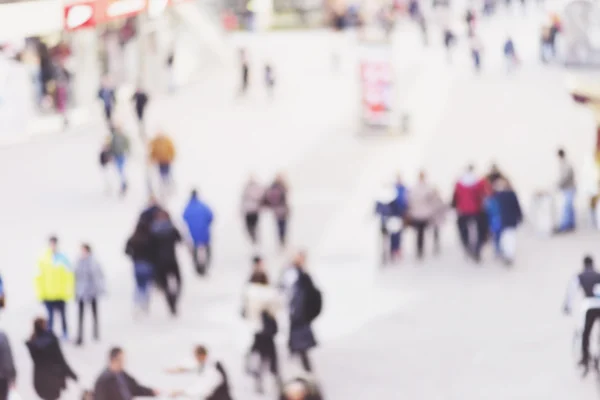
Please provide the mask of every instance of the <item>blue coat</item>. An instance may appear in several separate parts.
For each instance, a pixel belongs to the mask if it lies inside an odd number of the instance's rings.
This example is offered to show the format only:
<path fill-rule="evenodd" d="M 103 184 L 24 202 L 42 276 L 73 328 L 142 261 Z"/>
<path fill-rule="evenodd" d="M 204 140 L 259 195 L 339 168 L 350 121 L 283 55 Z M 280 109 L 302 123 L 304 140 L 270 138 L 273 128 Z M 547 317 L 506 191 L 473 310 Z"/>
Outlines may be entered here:
<path fill-rule="evenodd" d="M 210 244 L 210 229 L 213 219 L 213 212 L 205 203 L 198 199 L 191 199 L 184 211 L 183 218 L 187 225 L 192 239 L 195 245 L 205 245 Z"/>
<path fill-rule="evenodd" d="M 500 212 L 500 216 L 502 227 L 502 229 L 507 228 L 516 228 L 521 222 L 523 217 L 521 208 L 515 192 L 511 190 L 497 192 L 493 195 L 493 199 L 497 202 Z"/>

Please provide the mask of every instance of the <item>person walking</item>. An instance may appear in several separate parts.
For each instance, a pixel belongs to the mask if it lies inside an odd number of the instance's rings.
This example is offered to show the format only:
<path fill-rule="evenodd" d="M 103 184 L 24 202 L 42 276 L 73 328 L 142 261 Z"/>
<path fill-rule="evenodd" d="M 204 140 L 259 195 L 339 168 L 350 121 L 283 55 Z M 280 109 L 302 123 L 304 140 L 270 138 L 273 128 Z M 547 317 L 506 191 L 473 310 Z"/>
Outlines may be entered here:
<path fill-rule="evenodd" d="M 172 179 L 171 168 L 176 154 L 174 145 L 171 139 L 165 134 L 160 132 L 149 142 L 149 147 L 150 161 L 157 165 L 162 184 L 165 189 L 171 188 L 172 184 Z"/>
<path fill-rule="evenodd" d="M 58 244 L 58 239 L 55 235 L 49 238 L 49 247 L 44 251 L 37 264 L 37 272 L 35 278 L 35 288 L 38 300 L 42 301 L 48 313 L 48 322 L 50 330 L 53 330 L 54 313 L 59 312 L 62 323 L 63 339 L 68 339 L 68 326 L 66 316 L 66 303 L 72 299 L 74 295 L 74 288 L 75 278 L 69 262 L 65 255 L 59 251 Z"/>
<path fill-rule="evenodd" d="M 257 233 L 261 208 L 265 193 L 265 189 L 258 182 L 254 176 L 250 176 L 243 190 L 241 208 L 244 219 L 246 231 L 254 247 L 258 244 L 258 233 Z"/>
<path fill-rule="evenodd" d="M 483 49 L 483 44 L 478 34 L 473 32 L 469 39 L 469 47 L 470 45 L 471 56 L 475 70 L 478 74 L 481 70 L 481 66 L 482 62 L 481 60 Z"/>
<path fill-rule="evenodd" d="M 513 40 L 510 36 L 505 40 L 503 51 L 507 66 L 507 70 L 510 74 L 519 64 L 519 60 Z"/>
<path fill-rule="evenodd" d="M 149 101 L 149 97 L 147 93 L 143 89 L 139 84 L 131 99 L 134 104 L 135 113 L 138 120 L 139 126 L 139 130 L 142 138 L 145 138 L 144 120 L 145 112 L 147 106 Z"/>
<path fill-rule="evenodd" d="M 124 370 L 124 352 L 120 347 L 115 347 L 109 350 L 109 363 L 107 368 L 100 374 L 95 383 L 94 388 L 94 400 L 132 400 L 136 397 L 156 397 L 161 393 L 157 390 L 141 385 L 131 376 Z"/>
<path fill-rule="evenodd" d="M 247 321 L 254 336 L 253 343 L 248 355 L 248 363 L 255 354 L 259 363 L 252 368 L 248 364 L 247 368 L 254 377 L 257 393 L 264 393 L 263 380 L 264 369 L 267 365 L 276 380 L 278 388 L 281 389 L 282 383 L 279 367 L 275 339 L 278 332 L 277 315 L 280 303 L 278 290 L 270 285 L 268 277 L 262 265 L 262 259 L 255 259 L 255 264 L 261 267 L 255 267 L 244 293 L 244 316 Z"/>
<path fill-rule="evenodd" d="M 247 92 L 249 87 L 250 69 L 248 57 L 246 49 L 240 49 L 239 55 L 239 59 L 241 72 L 241 83 L 239 92 L 239 96 L 244 96 Z"/>
<path fill-rule="evenodd" d="M 287 383 L 284 387 L 281 395 L 278 400 L 323 400 L 323 397 L 319 388 L 315 383 L 308 380 L 304 378 L 296 378 Z"/>
<path fill-rule="evenodd" d="M 274 94 L 275 84 L 276 82 L 274 69 L 272 64 L 268 62 L 265 66 L 264 71 L 264 77 L 265 87 L 270 98 L 272 98 Z"/>
<path fill-rule="evenodd" d="M 418 182 L 408 192 L 408 216 L 410 224 L 416 231 L 416 254 L 418 259 L 422 259 L 424 251 L 424 243 L 425 231 L 433 221 L 439 206 L 439 200 L 435 188 L 427 182 L 425 171 L 420 171 L 418 178 Z"/>
<path fill-rule="evenodd" d="M 494 192 L 490 199 L 497 204 L 499 220 L 499 229 L 493 232 L 495 245 L 497 253 L 502 260 L 508 265 L 513 264 L 516 250 L 516 230 L 522 221 L 523 217 L 522 210 L 516 193 L 505 179 L 498 179 L 494 186 Z"/>
<path fill-rule="evenodd" d="M 278 174 L 272 184 L 267 189 L 265 193 L 264 202 L 267 207 L 273 211 L 276 220 L 278 237 L 281 250 L 285 249 L 287 241 L 289 214 L 290 213 L 288 200 L 288 187 L 282 175 Z"/>
<path fill-rule="evenodd" d="M 478 262 L 480 261 L 481 249 L 484 243 L 488 227 L 484 212 L 483 202 L 486 196 L 486 186 L 484 180 L 478 178 L 474 172 L 474 167 L 470 165 L 465 173 L 455 185 L 452 203 L 457 213 L 457 225 L 462 244 L 468 256 Z M 475 232 L 474 239 L 471 234 L 474 227 Z"/>
<path fill-rule="evenodd" d="M 557 153 L 559 164 L 559 173 L 558 188 L 563 201 L 563 209 L 559 225 L 555 230 L 556 233 L 563 233 L 570 232 L 575 230 L 576 222 L 575 208 L 574 205 L 576 190 L 576 183 L 574 170 L 571 163 L 567 158 L 566 153 L 564 149 L 559 149 Z"/>
<path fill-rule="evenodd" d="M 0 331 L 0 400 L 6 400 L 10 389 L 15 384 L 17 375 L 12 351 L 8 337 L 4 331 Z"/>
<path fill-rule="evenodd" d="M 299 357 L 303 368 L 306 372 L 311 373 L 313 369 L 307 352 L 318 345 L 314 335 L 311 324 L 319 316 L 322 306 L 322 297 L 321 292 L 317 289 L 310 276 L 305 270 L 306 256 L 304 252 L 298 252 L 295 257 L 291 269 L 287 271 L 285 279 L 288 290 L 287 294 L 289 302 L 288 306 L 290 322 L 290 331 L 288 345 L 291 354 Z"/>
<path fill-rule="evenodd" d="M 111 132 L 110 146 L 112 155 L 112 159 L 115 164 L 120 180 L 120 194 L 124 196 L 128 188 L 127 179 L 125 173 L 125 168 L 126 158 L 130 151 L 130 141 L 123 131 L 119 122 L 113 122 Z"/>
<path fill-rule="evenodd" d="M 203 201 L 199 197 L 197 190 L 193 190 L 190 195 L 190 199 L 183 213 L 183 218 L 188 228 L 192 243 L 192 255 L 196 270 L 201 275 L 205 275 L 209 266 L 211 254 L 211 227 L 214 217 L 214 215 L 210 207 Z"/>
<path fill-rule="evenodd" d="M 34 388 L 38 396 L 44 400 L 57 400 L 61 397 L 61 393 L 66 387 L 66 382 L 68 378 L 77 382 L 78 378 L 66 361 L 61 350 L 58 339 L 48 328 L 47 322 L 42 318 L 36 318 L 33 325 L 33 334 L 26 343 L 33 362 L 33 378 Z"/>
<path fill-rule="evenodd" d="M 386 223 L 386 227 L 389 233 L 391 261 L 396 263 L 400 260 L 402 252 L 402 237 L 405 219 L 406 219 L 408 207 L 408 190 L 399 173 L 396 178 L 395 189 L 397 195 L 390 205 L 388 212 L 388 216 L 390 217 Z"/>
<path fill-rule="evenodd" d="M 156 258 L 155 254 L 156 250 L 156 241 L 150 231 L 150 222 L 144 220 L 140 220 L 137 225 L 134 232 L 127 242 L 125 249 L 125 253 L 132 259 L 134 268 L 135 287 L 134 303 L 138 309 L 146 313 L 149 311 L 150 287 L 153 277 L 155 268 L 153 264 Z"/>
<path fill-rule="evenodd" d="M 173 374 L 195 373 L 200 372 L 199 376 L 200 380 L 196 379 L 196 383 L 190 388 L 186 390 L 180 390 L 172 392 L 171 397 L 185 396 L 191 398 L 205 400 L 232 400 L 229 379 L 224 367 L 222 363 L 211 359 L 205 346 L 199 345 L 194 350 L 194 354 L 195 362 L 188 366 L 181 366 L 167 370 L 168 373 Z"/>
<path fill-rule="evenodd" d="M 115 89 L 111 84 L 109 77 L 105 76 L 101 82 L 101 86 L 98 92 L 98 97 L 102 102 L 106 120 L 109 127 L 112 123 L 112 115 L 115 103 L 116 103 Z"/>
<path fill-rule="evenodd" d="M 181 290 L 182 282 L 180 270 L 176 254 L 176 246 L 182 239 L 180 234 L 173 224 L 168 214 L 163 210 L 159 210 L 151 226 L 151 235 L 154 239 L 156 247 L 155 260 L 154 264 L 155 268 L 155 277 L 157 285 L 164 292 L 170 312 L 173 316 L 177 316 L 177 304 Z"/>
<path fill-rule="evenodd" d="M 75 295 L 78 306 L 78 334 L 77 345 L 81 346 L 83 343 L 83 327 L 86 305 L 89 304 L 92 313 L 93 323 L 93 336 L 95 340 L 99 340 L 98 311 L 98 300 L 105 292 L 105 280 L 102 268 L 94 256 L 90 245 L 83 243 L 81 250 L 81 256 L 76 265 L 75 272 Z"/>

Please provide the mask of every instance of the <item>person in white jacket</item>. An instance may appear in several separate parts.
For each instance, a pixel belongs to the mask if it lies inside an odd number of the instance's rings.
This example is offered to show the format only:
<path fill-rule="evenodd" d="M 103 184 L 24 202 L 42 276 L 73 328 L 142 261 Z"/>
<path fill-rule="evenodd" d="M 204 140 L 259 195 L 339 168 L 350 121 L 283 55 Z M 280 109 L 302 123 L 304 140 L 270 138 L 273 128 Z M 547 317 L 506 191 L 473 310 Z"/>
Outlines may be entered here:
<path fill-rule="evenodd" d="M 195 384 L 185 390 L 174 391 L 170 396 L 175 397 L 182 396 L 194 399 L 209 400 L 232 400 L 227 374 L 222 364 L 209 358 L 206 347 L 199 345 L 194 350 L 194 354 L 195 362 L 191 365 L 176 367 L 166 371 L 171 374 L 192 373 L 199 373 L 199 379 L 195 379 Z"/>
<path fill-rule="evenodd" d="M 253 343 L 247 355 L 246 363 L 246 369 L 256 379 L 256 392 L 263 393 L 263 375 L 265 367 L 268 366 L 279 387 L 281 386 L 281 378 L 279 372 L 278 360 L 275 342 L 274 340 L 278 330 L 276 316 L 281 304 L 278 290 L 269 284 L 268 276 L 262 267 L 262 262 L 258 256 L 255 260 L 255 269 L 244 292 L 244 301 L 243 314 L 249 325 L 254 337 Z"/>

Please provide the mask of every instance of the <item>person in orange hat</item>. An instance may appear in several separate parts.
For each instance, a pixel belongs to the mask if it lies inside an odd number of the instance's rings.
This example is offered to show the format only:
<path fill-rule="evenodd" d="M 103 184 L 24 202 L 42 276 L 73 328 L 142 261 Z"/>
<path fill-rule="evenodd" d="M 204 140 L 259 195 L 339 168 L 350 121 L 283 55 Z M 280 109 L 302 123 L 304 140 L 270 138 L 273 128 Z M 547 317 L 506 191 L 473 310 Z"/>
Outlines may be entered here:
<path fill-rule="evenodd" d="M 162 181 L 167 187 L 172 183 L 171 175 L 171 166 L 176 154 L 174 145 L 171 139 L 165 133 L 158 133 L 150 142 L 150 161 L 158 166 L 160 176 Z"/>

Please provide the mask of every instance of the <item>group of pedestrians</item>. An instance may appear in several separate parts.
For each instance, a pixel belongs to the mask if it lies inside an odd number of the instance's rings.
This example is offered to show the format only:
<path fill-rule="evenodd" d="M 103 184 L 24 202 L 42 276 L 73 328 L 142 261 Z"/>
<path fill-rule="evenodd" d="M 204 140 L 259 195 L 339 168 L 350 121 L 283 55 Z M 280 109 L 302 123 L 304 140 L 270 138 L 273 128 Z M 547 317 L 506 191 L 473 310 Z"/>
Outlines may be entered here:
<path fill-rule="evenodd" d="M 402 236 L 407 227 L 414 229 L 416 236 L 416 255 L 418 260 L 424 257 L 425 233 L 429 228 L 433 231 L 434 253 L 440 252 L 440 241 L 439 230 L 449 210 L 454 207 L 457 216 L 456 221 L 460 240 L 467 256 L 478 263 L 481 259 L 481 253 L 483 246 L 489 238 L 493 239 L 496 256 L 508 263 L 513 261 L 515 250 L 515 230 L 522 220 L 522 211 L 516 195 L 509 182 L 494 164 L 488 175 L 483 177 L 476 174 L 473 166 L 469 166 L 454 186 L 453 196 L 449 204 L 443 201 L 435 187 L 428 183 L 424 172 L 420 173 L 416 184 L 408 189 L 399 178 L 396 183 L 393 201 L 386 200 L 377 202 L 376 210 L 381 220 L 381 228 L 384 258 L 388 255 L 391 261 L 399 261 L 401 253 Z"/>
<path fill-rule="evenodd" d="M 264 393 L 263 376 L 266 369 L 273 375 L 279 392 L 286 393 L 281 374 L 275 337 L 279 332 L 278 321 L 283 310 L 288 312 L 289 329 L 288 350 L 290 354 L 298 358 L 307 377 L 306 381 L 316 387 L 313 366 L 309 356 L 309 351 L 318 345 L 311 325 L 320 314 L 323 306 L 322 294 L 313 281 L 306 267 L 306 254 L 301 251 L 296 254 L 289 267 L 285 269 L 278 286 L 269 279 L 262 257 L 253 258 L 253 269 L 244 296 L 242 315 L 249 323 L 253 336 L 253 341 L 246 357 L 246 369 L 255 380 L 257 392 Z M 316 400 L 322 397 L 310 397 Z"/>
<path fill-rule="evenodd" d="M 98 307 L 98 299 L 106 292 L 105 280 L 102 268 L 93 253 L 90 245 L 86 243 L 82 244 L 79 257 L 74 266 L 70 262 L 66 255 L 60 250 L 57 236 L 51 236 L 48 246 L 39 259 L 35 279 L 35 288 L 38 300 L 42 302 L 47 311 L 49 328 L 53 329 L 55 313 L 58 313 L 61 319 L 63 339 L 69 339 L 69 333 L 66 309 L 70 301 L 75 300 L 78 308 L 78 330 L 76 343 L 81 346 L 84 340 L 83 325 L 86 307 L 90 307 L 93 320 L 93 338 L 99 340 Z"/>
<path fill-rule="evenodd" d="M 245 223 L 246 231 L 253 245 L 257 245 L 259 241 L 258 231 L 261 212 L 266 209 L 272 212 L 276 222 L 277 234 L 278 239 L 281 249 L 285 249 L 287 243 L 288 233 L 288 224 L 290 213 L 288 186 L 282 174 L 278 174 L 270 185 L 266 187 L 259 183 L 255 177 L 251 176 L 246 183 L 242 193 L 242 197 L 241 208 Z"/>

